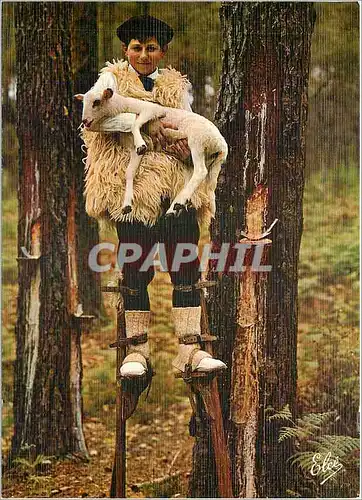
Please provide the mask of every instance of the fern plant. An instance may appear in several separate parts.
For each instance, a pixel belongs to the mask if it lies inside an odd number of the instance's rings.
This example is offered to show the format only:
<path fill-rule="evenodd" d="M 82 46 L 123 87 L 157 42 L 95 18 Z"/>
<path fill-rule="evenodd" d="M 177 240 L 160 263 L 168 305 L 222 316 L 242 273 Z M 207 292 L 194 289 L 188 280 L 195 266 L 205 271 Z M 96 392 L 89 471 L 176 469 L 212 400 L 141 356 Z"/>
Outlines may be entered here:
<path fill-rule="evenodd" d="M 287 440 L 292 440 L 296 451 L 289 459 L 291 464 L 296 470 L 296 484 L 293 489 L 294 496 L 327 497 L 357 497 L 359 489 L 359 453 L 360 441 L 358 437 L 328 434 L 335 421 L 339 418 L 336 411 L 321 413 L 310 413 L 294 421 L 288 405 L 287 405 L 278 412 L 271 413 L 271 409 L 267 409 L 267 421 L 279 420 L 287 422 L 291 425 L 281 427 L 278 440 L 280 444 Z"/>
<path fill-rule="evenodd" d="M 26 476 L 35 476 L 42 473 L 50 468 L 52 464 L 51 460 L 55 457 L 50 456 L 46 456 L 39 454 L 38 456 L 26 458 L 24 457 L 18 457 L 13 460 L 13 464 L 17 467 L 18 471 Z"/>

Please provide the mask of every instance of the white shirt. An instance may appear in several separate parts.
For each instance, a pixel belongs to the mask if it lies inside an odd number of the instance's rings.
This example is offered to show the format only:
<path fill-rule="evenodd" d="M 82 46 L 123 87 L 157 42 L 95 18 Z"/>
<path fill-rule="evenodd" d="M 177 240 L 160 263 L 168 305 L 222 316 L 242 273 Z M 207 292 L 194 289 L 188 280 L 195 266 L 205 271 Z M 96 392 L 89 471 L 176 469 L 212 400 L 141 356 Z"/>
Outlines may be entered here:
<path fill-rule="evenodd" d="M 152 73 L 148 75 L 143 75 L 154 80 L 158 77 L 159 73 L 158 66 Z M 138 73 L 133 67 L 130 63 L 129 66 L 129 67 L 132 72 Z"/>

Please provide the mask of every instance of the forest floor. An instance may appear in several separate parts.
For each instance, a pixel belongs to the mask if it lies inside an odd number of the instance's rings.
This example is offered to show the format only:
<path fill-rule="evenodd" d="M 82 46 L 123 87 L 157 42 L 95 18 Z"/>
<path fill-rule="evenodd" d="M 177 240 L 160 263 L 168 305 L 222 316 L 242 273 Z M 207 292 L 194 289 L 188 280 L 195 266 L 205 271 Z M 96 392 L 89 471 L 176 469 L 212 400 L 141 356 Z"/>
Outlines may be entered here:
<path fill-rule="evenodd" d="M 359 393 L 358 365 L 359 273 L 358 170 L 344 168 L 338 171 L 339 176 L 329 185 L 317 175 L 307 181 L 304 202 L 304 230 L 301 248 L 299 271 L 298 393 L 298 413 L 328 411 L 335 408 L 343 418 L 343 433 L 354 435 Z M 84 370 L 83 375 L 84 431 L 90 458 L 89 462 L 68 459 L 58 460 L 49 457 L 49 464 L 38 465 L 45 457 L 39 457 L 34 461 L 23 460 L 16 469 L 6 470 L 8 453 L 13 431 L 13 362 L 15 358 L 15 334 L 17 283 L 16 258 L 16 230 L 17 216 L 15 196 L 3 202 L 2 309 L 2 450 L 3 462 L 2 497 L 109 497 L 115 438 L 115 352 L 107 347 L 115 338 L 115 308 L 111 294 L 104 294 L 107 322 L 94 328 L 92 332 L 83 335 L 82 349 Z M 127 497 L 186 497 L 192 465 L 192 450 L 194 439 L 189 436 L 188 427 L 191 410 L 184 384 L 172 375 L 171 362 L 176 353 L 176 340 L 172 332 L 171 314 L 171 285 L 167 274 L 158 272 L 150 288 L 152 316 L 150 334 L 152 358 L 156 372 L 148 398 L 142 395 L 137 410 L 127 423 Z"/>
<path fill-rule="evenodd" d="M 127 498 L 187 496 L 193 440 L 189 435 L 188 424 L 191 414 L 190 404 L 181 381 L 173 378 L 171 362 L 176 353 L 176 344 L 170 325 L 166 319 L 170 317 L 171 303 L 171 287 L 166 273 L 158 273 L 152 286 L 151 295 L 154 310 L 161 310 L 161 314 L 152 315 L 150 336 L 156 372 L 147 401 L 143 392 L 138 408 L 127 424 Z M 82 348 L 84 372 L 84 432 L 90 458 L 89 463 L 70 457 L 60 461 L 49 459 L 51 463 L 45 466 L 23 460 L 17 469 L 4 470 L 2 497 L 108 497 L 111 481 L 115 439 L 115 406 L 114 402 L 115 386 L 112 380 L 115 373 L 115 351 L 107 348 L 114 339 L 114 322 L 102 330 L 98 329 L 83 336 Z M 3 454 L 5 458 L 10 446 L 11 432 L 3 434 Z M 114 320 L 114 308 L 109 294 L 105 294 L 107 314 Z M 9 298 L 7 312 L 15 315 L 15 295 Z M 8 321 L 15 318 L 7 317 Z"/>

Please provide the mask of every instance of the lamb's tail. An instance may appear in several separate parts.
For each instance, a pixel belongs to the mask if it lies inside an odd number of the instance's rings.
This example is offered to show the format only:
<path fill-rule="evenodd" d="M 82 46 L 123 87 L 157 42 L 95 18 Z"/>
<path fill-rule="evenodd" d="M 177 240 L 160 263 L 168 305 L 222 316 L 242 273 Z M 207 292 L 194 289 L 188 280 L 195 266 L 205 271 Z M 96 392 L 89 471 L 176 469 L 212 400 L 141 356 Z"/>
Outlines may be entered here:
<path fill-rule="evenodd" d="M 208 169 L 209 173 L 217 163 L 221 166 L 226 160 L 227 154 L 227 150 L 221 150 L 214 153 L 209 156 Z"/>
<path fill-rule="evenodd" d="M 212 160 L 207 166 L 208 172 L 206 180 L 212 192 L 216 189 L 217 181 L 222 165 L 226 161 L 227 152 L 222 150 L 212 154 L 209 158 Z"/>
<path fill-rule="evenodd" d="M 221 158 L 222 152 L 218 151 L 218 152 L 212 154 L 209 158 L 210 158 L 210 162 L 208 166 L 209 169 L 211 169 L 214 165 L 216 161 L 220 158 Z"/>

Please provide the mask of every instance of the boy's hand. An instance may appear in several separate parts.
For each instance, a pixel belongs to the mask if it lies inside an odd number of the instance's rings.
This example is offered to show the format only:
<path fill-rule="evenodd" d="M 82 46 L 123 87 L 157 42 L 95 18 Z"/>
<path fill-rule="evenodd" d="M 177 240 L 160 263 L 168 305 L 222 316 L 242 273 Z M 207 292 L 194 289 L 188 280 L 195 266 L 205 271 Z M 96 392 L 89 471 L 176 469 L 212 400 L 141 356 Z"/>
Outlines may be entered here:
<path fill-rule="evenodd" d="M 191 153 L 190 148 L 189 150 L 187 139 L 180 139 L 167 146 L 167 152 L 169 152 L 173 154 L 178 158 L 183 161 L 190 157 Z M 175 130 L 179 130 L 171 123 L 167 123 L 163 122 L 163 127 L 165 128 L 169 128 Z"/>
<path fill-rule="evenodd" d="M 160 144 L 162 148 L 178 157 L 179 159 L 184 160 L 190 156 L 191 152 L 188 146 L 187 139 L 181 139 L 174 142 L 175 143 L 168 144 L 170 140 L 165 133 L 166 128 L 176 130 L 178 128 L 171 123 L 162 123 L 159 121 L 153 121 L 148 124 L 148 134 L 150 135 L 156 149 L 157 144 Z"/>
<path fill-rule="evenodd" d="M 164 131 L 164 126 L 159 120 L 155 120 L 150 122 L 147 124 L 146 132 L 151 138 L 155 148 L 156 150 L 158 143 L 164 149 L 167 145 L 167 138 Z M 171 126 L 173 127 L 168 127 L 175 129 L 175 127 Z"/>
<path fill-rule="evenodd" d="M 172 153 L 176 156 L 181 160 L 185 160 L 190 157 L 191 152 L 188 146 L 188 144 L 187 139 L 180 139 L 175 142 L 175 143 L 168 146 L 167 147 L 167 151 Z"/>

